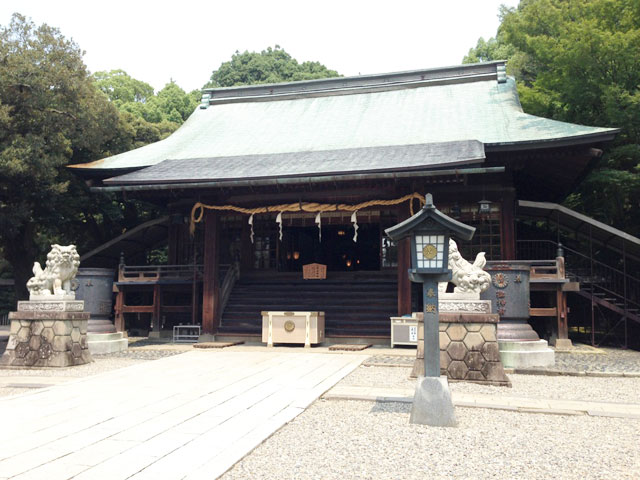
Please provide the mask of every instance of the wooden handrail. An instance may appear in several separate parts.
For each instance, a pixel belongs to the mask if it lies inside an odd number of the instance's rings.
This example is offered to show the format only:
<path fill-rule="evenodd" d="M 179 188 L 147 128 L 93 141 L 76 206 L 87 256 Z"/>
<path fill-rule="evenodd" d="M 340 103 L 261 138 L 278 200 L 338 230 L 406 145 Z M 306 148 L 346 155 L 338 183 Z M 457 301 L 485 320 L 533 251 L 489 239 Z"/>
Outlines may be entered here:
<path fill-rule="evenodd" d="M 121 265 L 119 269 L 118 282 L 155 282 L 162 279 L 189 279 L 202 276 L 202 265 L 161 265 L 139 266 L 133 266 Z"/>
<path fill-rule="evenodd" d="M 238 262 L 234 262 L 227 271 L 224 277 L 223 282 L 220 288 L 220 315 L 224 310 L 228 302 L 231 292 L 236 282 L 239 278 L 240 274 L 240 268 Z"/>

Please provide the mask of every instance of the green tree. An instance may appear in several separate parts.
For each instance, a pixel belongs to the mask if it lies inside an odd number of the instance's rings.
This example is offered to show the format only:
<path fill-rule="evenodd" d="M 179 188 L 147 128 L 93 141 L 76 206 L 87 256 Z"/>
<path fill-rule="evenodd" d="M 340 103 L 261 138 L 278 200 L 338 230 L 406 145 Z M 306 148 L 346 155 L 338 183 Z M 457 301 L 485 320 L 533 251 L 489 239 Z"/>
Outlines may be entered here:
<path fill-rule="evenodd" d="M 108 72 L 97 72 L 93 75 L 96 80 L 96 84 L 123 115 L 121 121 L 125 134 L 130 138 L 129 145 L 122 145 L 123 151 L 163 139 L 177 129 L 193 112 L 198 104 L 200 96 L 199 92 L 195 91 L 188 94 L 178 86 L 175 82 L 171 81 L 156 95 L 151 85 L 139 80 L 135 79 L 122 70 L 112 70 Z"/>
<path fill-rule="evenodd" d="M 154 90 L 152 86 L 146 83 L 131 77 L 123 70 L 118 69 L 107 72 L 103 71 L 97 72 L 93 75 L 96 81 L 96 86 L 101 89 L 118 108 L 123 104 L 133 102 L 145 103 L 154 96 Z"/>
<path fill-rule="evenodd" d="M 522 0 L 517 8 L 501 10 L 501 23 L 495 40 L 480 42 L 464 59 L 491 60 L 499 53 L 509 56 L 508 72 L 516 76 L 521 103 L 526 112 L 559 120 L 598 126 L 614 126 L 622 129 L 615 142 L 608 146 L 599 163 L 567 201 L 570 206 L 632 233 L 640 234 L 640 81 L 640 3 L 636 0 Z"/>
<path fill-rule="evenodd" d="M 218 87 L 226 87 L 244 85 L 285 82 L 335 77 L 341 76 L 335 71 L 329 69 L 318 62 L 307 61 L 300 63 L 279 46 L 277 45 L 273 48 L 269 47 L 259 53 L 246 51 L 242 53 L 237 51 L 232 55 L 232 59 L 221 64 L 219 68 L 213 72 L 209 81 L 203 88 Z"/>
<path fill-rule="evenodd" d="M 198 105 L 200 98 L 200 92 L 198 91 L 188 94 L 172 80 L 161 90 L 160 90 L 155 98 L 155 102 L 163 116 L 166 120 L 181 124 L 190 116 Z"/>
<path fill-rule="evenodd" d="M 57 238 L 66 242 L 76 241 L 65 226 L 75 221 L 77 212 L 82 212 L 82 206 L 75 204 L 75 213 L 70 212 L 74 199 L 66 194 L 72 185 L 83 184 L 71 176 L 64 167 L 69 163 L 90 161 L 101 156 L 104 146 L 115 139 L 119 120 L 117 111 L 104 94 L 97 89 L 82 60 L 82 51 L 73 41 L 65 39 L 58 30 L 45 24 L 38 27 L 19 14 L 14 14 L 8 27 L 0 26 L 0 248 L 12 268 L 19 299 L 26 295 L 25 282 L 31 275 L 32 263 L 46 251 L 51 240 Z"/>

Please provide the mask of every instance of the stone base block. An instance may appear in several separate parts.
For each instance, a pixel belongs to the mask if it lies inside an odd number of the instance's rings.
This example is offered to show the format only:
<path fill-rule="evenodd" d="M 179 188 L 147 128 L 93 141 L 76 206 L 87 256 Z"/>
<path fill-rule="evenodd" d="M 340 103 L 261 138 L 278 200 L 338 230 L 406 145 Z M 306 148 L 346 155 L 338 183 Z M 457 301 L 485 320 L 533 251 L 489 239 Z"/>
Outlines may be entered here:
<path fill-rule="evenodd" d="M 84 312 L 84 301 L 78 300 L 41 300 L 35 301 L 31 300 L 29 301 L 18 301 L 17 307 L 18 312 Z"/>
<path fill-rule="evenodd" d="M 439 331 L 440 369 L 441 375 L 446 375 L 450 381 L 465 381 L 490 385 L 511 387 L 511 383 L 506 375 L 501 361 L 496 332 L 497 315 L 489 314 L 460 314 L 446 313 L 440 315 Z M 422 314 L 418 314 L 418 345 L 416 357 L 411 375 L 412 378 L 421 377 L 425 375 L 424 362 L 424 326 L 422 322 Z"/>
<path fill-rule="evenodd" d="M 80 312 L 22 312 L 10 312 L 11 326 L 10 334 L 5 352 L 0 359 L 0 365 L 7 366 L 40 368 L 45 367 L 62 367 L 85 364 L 93 361 L 87 345 L 87 323 L 89 314 Z"/>
<path fill-rule="evenodd" d="M 556 338 L 554 347 L 555 346 L 556 350 L 569 350 L 573 348 L 571 339 L 557 339 Z"/>
<path fill-rule="evenodd" d="M 535 341 L 499 341 L 499 346 L 500 356 L 503 365 L 507 368 L 518 368 L 541 367 L 553 366 L 555 363 L 555 353 L 548 345 L 547 341 L 543 340 Z"/>
<path fill-rule="evenodd" d="M 114 353 L 128 350 L 128 339 L 124 337 L 122 332 L 118 332 L 116 333 L 88 333 L 87 338 L 88 348 L 92 355 L 96 355 Z"/>
<path fill-rule="evenodd" d="M 446 376 L 439 377 L 420 377 L 417 384 L 410 416 L 410 423 L 444 427 L 453 427 L 457 426 L 457 421 L 455 416 L 455 412 Z"/>

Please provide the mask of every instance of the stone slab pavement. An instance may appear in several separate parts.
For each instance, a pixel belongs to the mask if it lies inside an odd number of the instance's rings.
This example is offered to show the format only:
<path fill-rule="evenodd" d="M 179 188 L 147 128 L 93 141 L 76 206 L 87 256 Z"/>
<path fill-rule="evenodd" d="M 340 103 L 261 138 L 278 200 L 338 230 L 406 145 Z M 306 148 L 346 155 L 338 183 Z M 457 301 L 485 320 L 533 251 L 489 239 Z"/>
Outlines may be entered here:
<path fill-rule="evenodd" d="M 572 400 L 536 398 L 501 395 L 494 395 L 452 392 L 452 398 L 455 406 L 464 407 L 510 410 L 529 413 L 540 413 L 566 415 L 584 415 L 640 419 L 640 404 L 631 404 L 608 402 L 596 402 Z M 390 402 L 413 403 L 414 390 L 394 388 L 387 388 L 337 385 L 322 396 L 326 400 L 356 400 L 380 402 Z"/>
<path fill-rule="evenodd" d="M 0 453 L 0 479 L 76 480 L 213 479 L 222 474 L 278 429 L 304 411 L 306 407 L 362 363 L 368 355 L 344 355 L 312 353 L 190 351 L 186 353 L 115 370 L 0 400 L 3 443 Z"/>

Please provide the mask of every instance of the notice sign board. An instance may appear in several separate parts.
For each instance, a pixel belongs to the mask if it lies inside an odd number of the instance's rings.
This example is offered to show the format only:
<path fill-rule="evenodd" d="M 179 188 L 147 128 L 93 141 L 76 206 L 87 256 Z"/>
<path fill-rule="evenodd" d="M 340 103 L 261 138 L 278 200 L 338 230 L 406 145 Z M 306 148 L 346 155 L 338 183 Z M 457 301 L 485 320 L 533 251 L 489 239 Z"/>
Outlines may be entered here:
<path fill-rule="evenodd" d="M 418 337 L 418 328 L 417 319 L 410 317 L 391 317 L 391 347 L 398 345 L 417 345 Z"/>

